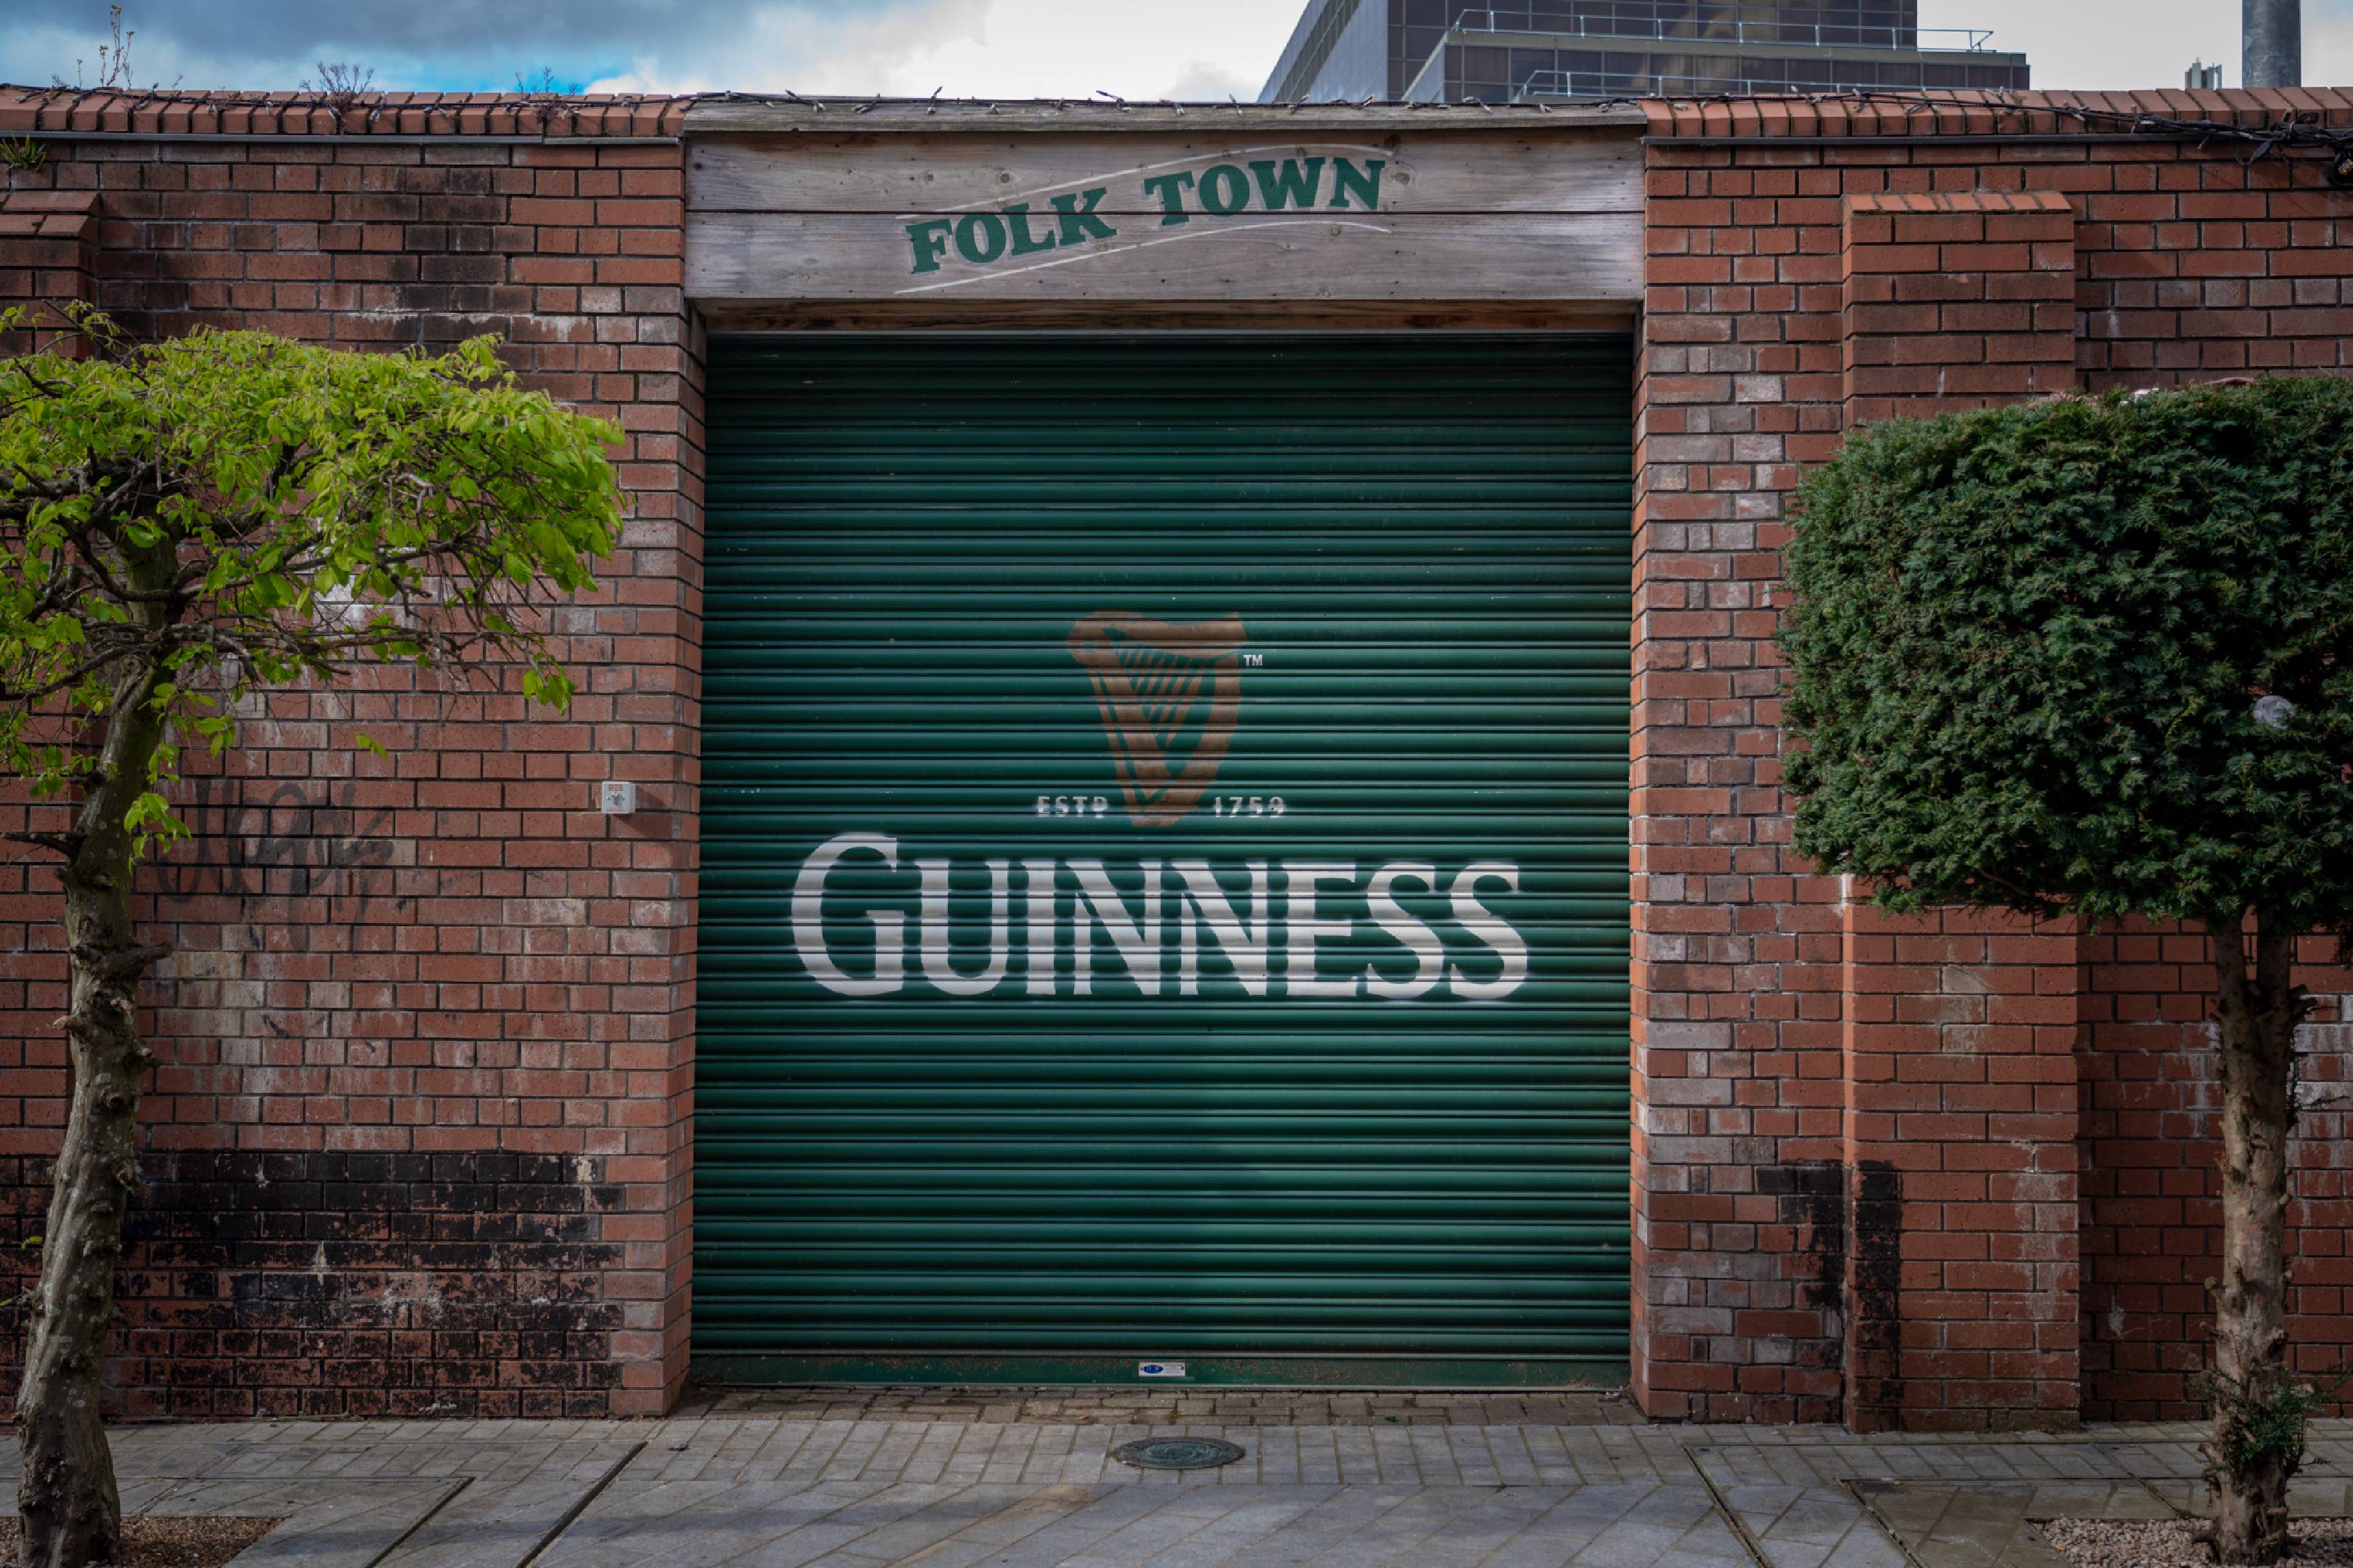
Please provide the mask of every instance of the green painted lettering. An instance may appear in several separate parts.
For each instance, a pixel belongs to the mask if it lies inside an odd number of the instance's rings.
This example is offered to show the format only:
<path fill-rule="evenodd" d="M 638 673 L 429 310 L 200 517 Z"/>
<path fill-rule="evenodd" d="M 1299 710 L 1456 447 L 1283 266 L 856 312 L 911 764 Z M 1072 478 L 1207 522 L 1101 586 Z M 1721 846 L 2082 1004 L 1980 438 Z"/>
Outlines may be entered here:
<path fill-rule="evenodd" d="M 956 249 L 965 261 L 977 265 L 994 262 L 1004 253 L 1008 242 L 1005 223 L 994 213 L 969 214 L 956 224 L 955 234 Z"/>
<path fill-rule="evenodd" d="M 941 259 L 946 247 L 948 232 L 954 226 L 952 220 L 935 219 L 923 221 L 906 226 L 913 257 L 913 273 L 919 274 L 938 270 Z"/>
<path fill-rule="evenodd" d="M 1202 205 L 1209 213 L 1223 215 L 1238 211 L 1247 204 L 1249 190 L 1248 179 L 1241 169 L 1230 164 L 1219 164 L 1212 167 L 1200 176 L 1198 189 Z"/>
<path fill-rule="evenodd" d="M 1107 192 L 1107 187 L 1097 187 L 1073 195 L 1054 195 L 1050 200 L 1058 216 L 1059 243 L 1064 246 L 1081 245 L 1091 237 L 1105 239 L 1114 237 L 1115 231 L 1100 218 L 1091 216 Z"/>
<path fill-rule="evenodd" d="M 1334 158 L 1335 194 L 1329 205 L 1331 208 L 1345 208 L 1348 205 L 1347 197 L 1353 189 L 1366 210 L 1378 211 L 1379 175 L 1386 165 L 1386 160 L 1367 160 L 1361 172 L 1347 158 Z"/>
<path fill-rule="evenodd" d="M 1143 183 L 1143 188 L 1147 194 L 1158 196 L 1164 209 L 1162 226 L 1180 226 L 1190 220 L 1184 209 L 1182 191 L 1193 184 L 1194 175 L 1189 172 L 1178 172 L 1147 178 Z"/>
<path fill-rule="evenodd" d="M 1254 161 L 1250 164 L 1264 205 L 1270 210 L 1280 211 L 1287 205 L 1311 210 L 1316 204 L 1324 159 L 1311 156 L 1303 162 L 1287 158 L 1279 164 L 1271 161 Z"/>
<path fill-rule="evenodd" d="M 1008 205 L 1005 209 L 1005 215 L 1011 226 L 1012 255 L 1019 257 L 1056 248 L 1056 239 L 1050 231 L 1042 240 L 1032 236 L 1029 226 L 1030 209 L 1028 203 Z"/>

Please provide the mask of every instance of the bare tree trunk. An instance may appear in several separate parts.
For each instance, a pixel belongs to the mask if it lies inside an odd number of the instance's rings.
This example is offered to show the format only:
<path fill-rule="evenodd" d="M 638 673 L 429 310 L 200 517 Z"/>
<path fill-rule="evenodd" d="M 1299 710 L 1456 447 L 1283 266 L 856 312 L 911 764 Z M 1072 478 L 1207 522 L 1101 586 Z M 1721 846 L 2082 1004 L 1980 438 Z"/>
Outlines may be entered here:
<path fill-rule="evenodd" d="M 19 1504 L 28 1568 L 74 1568 L 111 1560 L 119 1540 L 121 1508 L 100 1411 L 104 1357 L 114 1310 L 114 1284 L 126 1206 L 142 1191 L 135 1167 L 135 1119 L 144 1070 L 151 1063 L 136 1030 L 135 968 L 127 973 L 123 959 L 136 955 L 123 872 L 113 874 L 76 864 L 66 868 L 66 921 L 71 945 L 71 1010 L 65 1019 L 72 1071 L 69 1121 L 56 1171 L 17 1410 L 23 1461 Z"/>
<path fill-rule="evenodd" d="M 141 977 L 168 950 L 138 943 L 130 900 L 135 837 L 126 819 L 146 786 L 163 731 L 150 701 L 161 675 L 144 665 L 124 671 L 112 690 L 106 737 L 68 843 L 63 910 L 69 963 L 69 1011 L 58 1022 L 67 1037 L 71 1075 L 69 1117 L 56 1172 L 16 1410 L 23 1463 L 18 1502 L 26 1568 L 77 1568 L 112 1561 L 121 1537 L 121 1501 L 101 1420 L 100 1402 L 125 1211 L 144 1192 L 136 1166 L 135 1124 L 145 1071 L 154 1064 L 137 1030 L 137 990 Z M 150 590 L 169 581 L 174 562 L 169 546 L 124 552 L 132 587 Z M 164 606 L 150 605 L 150 619 L 162 620 Z"/>
<path fill-rule="evenodd" d="M 2208 1539 L 2218 1563 L 2274 1564 L 2286 1552 L 2286 1490 L 2303 1458 L 2305 1405 L 2287 1368 L 2285 1241 L 2295 1031 L 2310 1005 L 2291 979 L 2295 931 L 2258 910 L 2255 972 L 2248 975 L 2241 921 L 2210 921 L 2220 1006 L 2220 1060 L 2223 1103 L 2222 1270 L 2217 1295 L 2212 1383 L 2213 1428 L 2205 1450 L 2214 1498 Z"/>

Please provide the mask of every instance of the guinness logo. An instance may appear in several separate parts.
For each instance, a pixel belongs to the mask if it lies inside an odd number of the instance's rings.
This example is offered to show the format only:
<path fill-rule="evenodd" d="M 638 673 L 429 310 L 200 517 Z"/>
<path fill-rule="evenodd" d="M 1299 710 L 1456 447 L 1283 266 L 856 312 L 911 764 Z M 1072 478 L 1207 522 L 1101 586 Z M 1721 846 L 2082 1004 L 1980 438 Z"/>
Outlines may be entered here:
<path fill-rule="evenodd" d="M 1183 819 L 1211 783 L 1231 742 L 1238 710 L 1241 649 L 1249 638 L 1238 615 L 1200 623 L 1169 623 L 1122 613 L 1098 613 L 1082 619 L 1070 632 L 1070 650 L 1090 676 L 1131 821 L 1138 826 L 1167 826 Z"/>

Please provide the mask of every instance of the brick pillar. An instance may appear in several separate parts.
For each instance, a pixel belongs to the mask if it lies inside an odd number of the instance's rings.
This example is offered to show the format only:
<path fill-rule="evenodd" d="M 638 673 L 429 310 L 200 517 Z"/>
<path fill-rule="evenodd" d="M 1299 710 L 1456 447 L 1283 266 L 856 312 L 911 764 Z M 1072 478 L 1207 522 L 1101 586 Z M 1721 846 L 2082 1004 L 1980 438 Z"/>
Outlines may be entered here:
<path fill-rule="evenodd" d="M 2075 1063 L 2082 971 L 2074 931 L 1965 910 L 1897 921 L 1850 895 L 1845 910 L 1843 1063 L 1848 1106 L 1841 1162 L 1848 1182 L 1845 1275 L 1845 1415 L 1856 1430 L 2010 1428 L 2073 1425 L 2080 1400 Z M 1841 349 L 1847 426 L 2072 391 L 2076 379 L 2074 211 L 2056 192 L 1850 195 L 1844 207 Z"/>
<path fill-rule="evenodd" d="M 97 191 L 12 190 L 0 195 L 0 308 L 43 302 L 54 306 L 93 300 L 99 232 Z M 0 355 L 31 352 L 34 333 L 0 333 Z"/>
<path fill-rule="evenodd" d="M 1847 196 L 1843 238 L 1843 368 L 1847 426 L 2071 391 L 2076 388 L 2074 213 L 2066 197 L 2057 193 L 1969 192 L 1936 194 Z"/>

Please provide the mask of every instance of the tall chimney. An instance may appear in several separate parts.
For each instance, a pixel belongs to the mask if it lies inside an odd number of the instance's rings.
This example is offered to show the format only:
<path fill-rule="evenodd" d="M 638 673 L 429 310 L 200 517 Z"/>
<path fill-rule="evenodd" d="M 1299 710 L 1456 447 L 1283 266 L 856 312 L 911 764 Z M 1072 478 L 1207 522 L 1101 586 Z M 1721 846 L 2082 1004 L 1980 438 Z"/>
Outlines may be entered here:
<path fill-rule="evenodd" d="M 2248 88 L 2301 87 L 2301 0 L 2242 0 L 2243 82 Z"/>

